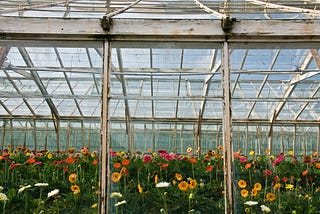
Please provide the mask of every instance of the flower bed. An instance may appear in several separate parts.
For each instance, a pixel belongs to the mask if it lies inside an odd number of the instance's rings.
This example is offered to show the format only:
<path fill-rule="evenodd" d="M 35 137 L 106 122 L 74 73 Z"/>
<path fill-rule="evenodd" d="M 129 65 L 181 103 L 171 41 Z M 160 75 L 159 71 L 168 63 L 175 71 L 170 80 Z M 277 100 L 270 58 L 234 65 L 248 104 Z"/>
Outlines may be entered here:
<path fill-rule="evenodd" d="M 27 148 L 19 147 L 12 149 L 9 145 L 9 148 L 4 150 L 0 158 L 0 206 L 2 203 L 2 213 L 97 213 L 97 206 L 99 193 L 99 189 L 98 185 L 99 177 L 98 152 L 90 152 L 88 148 L 83 148 L 77 154 L 74 148 L 70 149 L 66 152 L 31 151 Z"/>
<path fill-rule="evenodd" d="M 160 150 L 156 153 L 139 153 L 111 152 L 112 183 L 111 187 L 110 208 L 110 213 L 224 213 L 223 176 L 223 158 L 221 154 L 222 147 L 218 147 L 217 151 L 210 151 L 198 157 L 194 156 L 191 148 L 187 148 L 187 154 L 179 155 Z M 247 157 L 239 152 L 234 152 L 234 167 L 235 179 L 234 186 L 235 208 L 238 213 L 312 213 L 320 210 L 320 161 L 316 152 L 309 156 L 307 155 L 294 156 L 290 150 L 287 154 L 280 154 L 275 157 L 269 154 L 257 155 L 252 150 Z"/>

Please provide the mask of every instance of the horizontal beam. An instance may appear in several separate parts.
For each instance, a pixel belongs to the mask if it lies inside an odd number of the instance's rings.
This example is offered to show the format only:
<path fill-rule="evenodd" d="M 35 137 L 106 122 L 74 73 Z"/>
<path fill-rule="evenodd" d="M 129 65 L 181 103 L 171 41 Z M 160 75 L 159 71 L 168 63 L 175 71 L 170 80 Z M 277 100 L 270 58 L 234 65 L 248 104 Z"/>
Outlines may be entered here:
<path fill-rule="evenodd" d="M 320 41 L 320 20 L 239 20 L 233 23 L 233 28 L 226 34 L 221 27 L 221 20 L 173 19 L 125 19 L 117 18 L 111 19 L 109 32 L 105 32 L 101 26 L 102 19 L 79 19 L 43 18 L 19 17 L 0 17 L 0 39 L 10 40 L 19 39 L 27 39 L 48 40 L 52 39 L 63 40 L 101 40 L 106 38 L 110 38 L 114 41 L 138 40 L 145 41 L 205 41 L 224 41 L 226 35 L 230 41 L 239 42 L 244 41 L 257 42 L 262 41 L 279 42 L 302 41 Z"/>

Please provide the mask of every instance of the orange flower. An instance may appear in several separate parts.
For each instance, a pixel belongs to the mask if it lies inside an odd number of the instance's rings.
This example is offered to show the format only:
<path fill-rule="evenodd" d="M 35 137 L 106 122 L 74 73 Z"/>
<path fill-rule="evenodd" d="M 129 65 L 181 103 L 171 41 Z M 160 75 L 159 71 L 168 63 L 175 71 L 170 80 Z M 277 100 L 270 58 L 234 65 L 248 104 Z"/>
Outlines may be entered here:
<path fill-rule="evenodd" d="M 248 163 L 245 165 L 245 169 L 250 169 L 252 165 L 252 163 Z"/>
<path fill-rule="evenodd" d="M 276 197 L 275 194 L 271 193 L 267 193 L 266 198 L 266 200 L 270 201 L 270 202 L 274 201 Z"/>
<path fill-rule="evenodd" d="M 83 147 L 81 150 L 81 154 L 84 156 L 88 155 L 89 153 L 89 149 L 87 147 Z"/>
<path fill-rule="evenodd" d="M 68 151 L 68 153 L 73 154 L 75 150 L 75 148 L 69 148 Z"/>
<path fill-rule="evenodd" d="M 155 175 L 154 180 L 154 181 L 156 185 L 159 181 L 158 175 Z"/>
<path fill-rule="evenodd" d="M 116 170 L 117 169 L 121 168 L 121 164 L 117 162 L 113 164 L 113 166 Z"/>
<path fill-rule="evenodd" d="M 279 189 L 281 186 L 281 184 L 280 183 L 276 183 L 273 187 L 273 188 L 275 191 Z"/>
<path fill-rule="evenodd" d="M 320 169 L 320 163 L 316 163 L 315 166 L 317 169 Z"/>
<path fill-rule="evenodd" d="M 308 170 L 307 169 L 302 172 L 302 176 L 306 176 L 308 174 Z"/>
<path fill-rule="evenodd" d="M 175 176 L 178 181 L 181 181 L 182 179 L 182 175 L 178 173 L 176 173 Z"/>
<path fill-rule="evenodd" d="M 238 186 L 243 189 L 247 186 L 247 185 L 246 181 L 242 180 L 239 180 L 238 182 Z"/>
<path fill-rule="evenodd" d="M 183 181 L 179 183 L 178 186 L 181 191 L 188 191 L 189 187 L 189 184 L 185 181 Z"/>
<path fill-rule="evenodd" d="M 27 160 L 26 163 L 27 164 L 32 164 L 36 162 L 34 158 L 31 158 Z"/>
<path fill-rule="evenodd" d="M 99 159 L 95 159 L 92 161 L 92 165 L 97 165 L 99 161 L 97 160 Z"/>
<path fill-rule="evenodd" d="M 254 185 L 254 189 L 257 189 L 255 190 L 260 191 L 262 189 L 262 185 L 259 183 L 255 183 Z"/>
<path fill-rule="evenodd" d="M 75 194 L 79 194 L 80 193 L 80 189 L 78 185 L 72 185 L 70 189 L 71 189 L 71 191 Z"/>
<path fill-rule="evenodd" d="M 170 165 L 168 163 L 159 163 L 161 169 L 165 169 Z"/>
<path fill-rule="evenodd" d="M 213 166 L 212 165 L 208 165 L 206 168 L 206 172 L 209 173 L 213 171 Z"/>
<path fill-rule="evenodd" d="M 282 181 L 287 182 L 289 180 L 288 177 L 284 176 L 282 179 Z"/>
<path fill-rule="evenodd" d="M 124 166 L 128 166 L 130 164 L 130 160 L 129 159 L 126 159 L 122 160 L 122 165 Z"/>
<path fill-rule="evenodd" d="M 191 189 L 195 189 L 197 186 L 197 181 L 193 179 L 192 179 L 188 182 L 190 182 L 189 187 Z"/>
<path fill-rule="evenodd" d="M 77 180 L 77 175 L 73 173 L 74 174 L 70 174 L 69 176 L 69 180 L 71 183 L 75 183 Z"/>
<path fill-rule="evenodd" d="M 113 174 L 112 172 L 111 180 L 116 183 L 120 181 L 121 177 L 121 173 L 115 172 Z"/>
<path fill-rule="evenodd" d="M 256 195 L 257 197 L 258 190 L 254 188 L 253 188 L 251 192 L 251 195 L 255 197 Z"/>
<path fill-rule="evenodd" d="M 222 146 L 218 146 L 217 148 L 220 152 L 221 150 L 222 152 L 223 148 Z"/>
<path fill-rule="evenodd" d="M 190 163 L 195 164 L 197 163 L 197 159 L 193 157 L 190 158 Z"/>
<path fill-rule="evenodd" d="M 65 162 L 68 164 L 73 164 L 74 163 L 74 159 L 71 157 L 69 157 L 65 159 Z"/>
<path fill-rule="evenodd" d="M 313 152 L 313 157 L 317 157 L 318 156 L 318 152 Z"/>
<path fill-rule="evenodd" d="M 246 189 L 242 189 L 241 192 L 240 192 L 242 197 L 248 197 L 248 191 Z"/>
<path fill-rule="evenodd" d="M 234 152 L 234 159 L 239 159 L 240 157 L 240 152 L 238 151 L 236 152 Z"/>

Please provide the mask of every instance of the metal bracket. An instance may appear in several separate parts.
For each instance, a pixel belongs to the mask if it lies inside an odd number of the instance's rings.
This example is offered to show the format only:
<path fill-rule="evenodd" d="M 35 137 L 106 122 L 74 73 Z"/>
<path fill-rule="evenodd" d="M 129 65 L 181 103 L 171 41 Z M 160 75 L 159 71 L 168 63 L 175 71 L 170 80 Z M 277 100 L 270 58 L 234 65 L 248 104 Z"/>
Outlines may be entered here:
<path fill-rule="evenodd" d="M 101 21 L 101 26 L 105 32 L 110 32 L 111 24 L 112 26 L 112 21 L 109 17 L 105 16 L 104 16 Z"/>

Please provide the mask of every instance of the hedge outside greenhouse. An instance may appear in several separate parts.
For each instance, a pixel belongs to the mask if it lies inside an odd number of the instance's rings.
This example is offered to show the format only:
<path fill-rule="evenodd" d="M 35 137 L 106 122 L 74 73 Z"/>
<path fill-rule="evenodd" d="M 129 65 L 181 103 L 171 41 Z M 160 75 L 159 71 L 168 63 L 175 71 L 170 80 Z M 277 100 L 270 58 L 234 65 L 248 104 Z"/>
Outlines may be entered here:
<path fill-rule="evenodd" d="M 283 214 L 318 213 L 320 209 L 320 34 L 320 13 L 318 0 L 299 1 L 295 0 L 160 0 L 2 0 L 0 7 L 0 213 L 53 214 L 59 213 L 144 214 L 253 214 L 266 213 Z"/>

